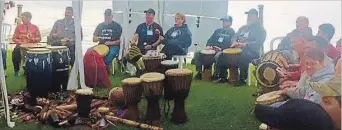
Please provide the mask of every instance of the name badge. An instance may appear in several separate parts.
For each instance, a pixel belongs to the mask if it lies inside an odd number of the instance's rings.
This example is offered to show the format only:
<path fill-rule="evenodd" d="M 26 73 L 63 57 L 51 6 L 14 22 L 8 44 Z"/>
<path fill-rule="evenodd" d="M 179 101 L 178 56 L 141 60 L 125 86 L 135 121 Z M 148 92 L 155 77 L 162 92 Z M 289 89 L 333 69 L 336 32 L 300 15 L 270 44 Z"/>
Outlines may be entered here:
<path fill-rule="evenodd" d="M 152 34 L 153 36 L 153 31 L 151 30 L 147 30 L 147 35 L 151 36 Z"/>
<path fill-rule="evenodd" d="M 218 42 L 222 43 L 224 38 L 223 37 L 219 37 Z"/>
<path fill-rule="evenodd" d="M 175 31 L 171 34 L 172 37 L 176 37 L 178 33 Z"/>

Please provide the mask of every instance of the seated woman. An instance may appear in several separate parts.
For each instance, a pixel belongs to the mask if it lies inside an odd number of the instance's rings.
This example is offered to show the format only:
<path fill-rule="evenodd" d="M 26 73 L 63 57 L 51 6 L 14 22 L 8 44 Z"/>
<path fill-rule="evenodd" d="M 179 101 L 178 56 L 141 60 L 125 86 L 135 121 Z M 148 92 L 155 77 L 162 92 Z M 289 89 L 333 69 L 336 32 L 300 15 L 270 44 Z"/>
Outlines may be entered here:
<path fill-rule="evenodd" d="M 191 35 L 192 37 L 192 35 L 187 25 L 186 23 L 185 25 L 186 20 L 185 19 L 185 15 L 180 13 L 177 13 L 175 16 L 175 23 L 174 27 L 170 28 L 166 33 L 164 36 L 163 40 L 163 44 L 165 45 L 161 52 L 165 53 L 165 54 L 167 57 L 167 59 L 171 59 L 174 55 L 186 55 L 188 50 L 188 46 L 189 48 L 192 42 Z"/>
<path fill-rule="evenodd" d="M 321 99 L 321 97 L 309 86 L 308 85 L 309 82 L 317 82 L 324 83 L 326 82 L 334 76 L 334 64 L 324 65 L 324 52 L 318 49 L 314 48 L 310 48 L 305 52 L 304 57 L 305 58 L 304 65 L 304 74 L 307 76 L 301 78 L 300 80 L 294 88 L 289 88 L 282 90 L 283 94 L 288 96 L 291 98 L 295 98 L 306 99 L 312 101 L 316 103 L 320 103 Z M 270 106 L 277 107 L 281 106 L 284 102 L 279 102 L 274 104 Z"/>

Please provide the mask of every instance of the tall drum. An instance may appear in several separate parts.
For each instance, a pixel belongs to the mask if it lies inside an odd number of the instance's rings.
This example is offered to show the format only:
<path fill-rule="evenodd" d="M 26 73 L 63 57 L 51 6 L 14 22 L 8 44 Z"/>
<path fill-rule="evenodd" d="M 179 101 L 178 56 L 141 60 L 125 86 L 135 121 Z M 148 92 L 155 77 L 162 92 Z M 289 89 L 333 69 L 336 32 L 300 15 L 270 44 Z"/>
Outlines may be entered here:
<path fill-rule="evenodd" d="M 52 68 L 51 51 L 48 49 L 40 48 L 42 49 L 31 49 L 27 51 L 26 66 L 26 73 L 27 71 L 26 80 L 27 88 L 31 95 L 31 98 L 35 100 L 36 96 L 43 97 L 47 97 L 49 89 L 50 89 L 52 82 Z M 32 101 L 35 102 L 37 101 Z"/>
<path fill-rule="evenodd" d="M 121 81 L 121 82 L 123 90 L 125 97 L 126 102 L 128 106 L 128 115 L 127 115 L 123 118 L 131 120 L 138 121 L 140 117 L 139 115 L 138 104 L 140 102 L 142 94 L 142 91 L 143 89 L 141 85 L 141 79 L 139 78 L 127 78 Z"/>
<path fill-rule="evenodd" d="M 70 63 L 71 57 L 70 59 L 69 49 L 65 46 L 51 46 L 46 48 L 50 49 L 52 52 L 52 59 L 53 65 L 52 63 L 53 73 L 53 79 L 51 92 L 57 92 L 62 90 L 65 91 L 66 91 L 69 77 L 69 69 Z"/>

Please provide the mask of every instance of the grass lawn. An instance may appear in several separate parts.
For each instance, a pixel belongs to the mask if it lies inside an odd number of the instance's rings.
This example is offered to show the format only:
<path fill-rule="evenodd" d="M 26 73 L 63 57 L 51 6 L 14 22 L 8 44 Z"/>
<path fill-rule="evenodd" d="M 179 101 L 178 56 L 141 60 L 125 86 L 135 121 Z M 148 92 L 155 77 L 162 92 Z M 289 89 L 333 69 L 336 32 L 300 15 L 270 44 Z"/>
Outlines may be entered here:
<path fill-rule="evenodd" d="M 229 130 L 258 130 L 259 123 L 250 112 L 253 110 L 255 98 L 251 95 L 256 92 L 256 87 L 250 87 L 246 86 L 237 88 L 226 84 L 218 84 L 209 82 L 197 81 L 193 81 L 189 95 L 189 96 L 186 100 L 186 110 L 189 121 L 183 125 L 176 125 L 170 122 L 169 119 L 165 119 L 164 113 L 161 114 L 164 122 L 162 126 L 165 130 L 175 129 L 182 130 L 198 130 L 202 129 Z M 13 74 L 13 66 L 11 60 L 11 52 L 8 52 L 7 62 L 8 68 L 6 71 L 9 76 L 6 80 L 8 91 L 10 93 L 15 93 L 25 88 L 25 80 L 24 76 L 16 77 Z M 47 125 L 28 124 L 22 123 L 17 123 L 13 130 L 39 130 L 37 129 L 51 130 L 56 129 Z M 117 71 L 115 75 L 110 77 L 112 87 L 116 87 L 120 86 L 120 82 L 125 76 Z M 147 101 L 143 99 L 139 104 L 142 121 L 144 120 Z M 106 96 L 110 90 L 105 89 L 97 89 L 96 94 L 100 96 Z M 137 128 L 128 127 L 123 125 L 119 125 L 115 128 L 109 128 L 112 129 L 135 129 Z M 6 127 L 5 121 L 0 121 L 0 129 L 4 130 L 11 129 Z M 163 112 L 163 102 L 161 99 L 160 103 L 161 113 Z M 188 65 L 188 68 L 194 70 L 193 66 Z"/>

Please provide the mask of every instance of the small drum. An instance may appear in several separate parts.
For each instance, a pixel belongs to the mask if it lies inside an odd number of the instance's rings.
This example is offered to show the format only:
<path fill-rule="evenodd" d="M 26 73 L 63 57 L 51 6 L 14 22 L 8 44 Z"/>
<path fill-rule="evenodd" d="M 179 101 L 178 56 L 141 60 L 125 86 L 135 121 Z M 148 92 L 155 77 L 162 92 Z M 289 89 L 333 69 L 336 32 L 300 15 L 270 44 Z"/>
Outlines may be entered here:
<path fill-rule="evenodd" d="M 271 130 L 271 128 L 270 127 L 263 123 L 263 125 L 262 123 L 259 127 L 259 130 Z"/>
<path fill-rule="evenodd" d="M 51 51 L 48 49 L 41 48 L 37 49 L 32 49 L 29 51 L 27 51 L 26 68 L 27 75 L 26 76 L 26 80 L 27 88 L 30 93 L 32 98 L 35 98 L 35 96 L 46 97 L 47 97 L 49 91 L 52 83 L 52 68 Z"/>
<path fill-rule="evenodd" d="M 99 45 L 97 45 L 93 47 L 93 51 L 94 49 L 97 53 L 103 57 L 107 56 L 107 55 L 109 52 L 109 47 L 107 45 L 101 44 Z"/>
<path fill-rule="evenodd" d="M 185 100 L 188 96 L 190 89 L 193 74 L 191 70 L 187 69 L 171 69 L 167 71 L 166 72 L 166 81 L 167 85 L 165 88 L 165 94 L 170 94 L 168 95 L 172 100 L 174 96 L 174 108 L 172 114 L 171 121 L 178 124 L 182 124 L 186 122 L 187 121 L 187 117 L 185 111 Z"/>
<path fill-rule="evenodd" d="M 127 105 L 128 105 L 128 115 L 125 115 L 125 119 L 133 120 L 135 121 L 139 120 L 140 115 L 139 117 L 138 103 L 140 102 L 142 94 L 142 91 L 143 89 L 141 85 L 141 79 L 139 78 L 127 78 L 121 81 L 121 82 Z"/>
<path fill-rule="evenodd" d="M 80 89 L 75 92 L 76 94 L 76 98 L 77 108 L 78 116 L 82 118 L 89 118 L 91 107 L 91 105 L 93 97 L 93 93 L 92 89 Z"/>
<path fill-rule="evenodd" d="M 162 53 L 160 53 L 159 56 L 152 56 L 144 55 L 142 56 L 142 60 L 143 60 L 146 72 L 159 72 L 158 69 L 159 67 L 160 69 L 161 61 L 162 61 L 167 57 Z"/>
<path fill-rule="evenodd" d="M 165 74 L 166 71 L 170 69 L 174 69 L 178 68 L 178 64 L 179 62 L 178 61 L 170 60 L 165 60 L 161 62 L 161 64 L 163 69 L 162 73 Z"/>
<path fill-rule="evenodd" d="M 283 92 L 279 91 L 272 91 L 274 92 L 270 92 L 262 95 L 257 98 L 255 103 L 257 104 L 270 105 L 277 102 L 283 101 L 287 98 L 281 94 Z"/>
<path fill-rule="evenodd" d="M 200 52 L 202 56 L 202 63 L 205 67 L 203 68 L 208 69 L 212 70 L 211 69 L 211 66 L 214 62 L 215 61 L 214 57 L 216 53 L 216 51 L 214 50 L 201 50 Z"/>
<path fill-rule="evenodd" d="M 126 106 L 124 93 L 122 88 L 114 87 L 116 88 L 111 89 L 109 93 L 108 98 L 109 101 L 111 106 L 119 108 L 122 108 Z"/>
<path fill-rule="evenodd" d="M 69 77 L 69 72 L 70 60 L 69 49 L 66 47 L 68 46 L 51 46 L 46 48 L 50 49 L 52 52 L 52 57 L 53 65 L 52 63 L 53 71 L 53 79 L 52 92 L 57 92 L 62 90 L 65 91 L 67 90 L 67 85 Z"/>
<path fill-rule="evenodd" d="M 226 56 L 225 60 L 230 61 L 226 63 L 228 63 L 229 73 L 229 82 L 232 83 L 236 82 L 238 79 L 239 74 L 238 71 L 237 61 L 237 57 L 242 51 L 242 49 L 238 48 L 228 48 L 224 50 L 223 51 L 225 58 Z"/>
<path fill-rule="evenodd" d="M 164 87 L 164 80 L 165 76 L 163 74 L 154 72 L 149 72 L 151 73 L 146 73 L 141 76 L 140 78 L 142 81 L 142 85 L 144 89 L 144 95 L 148 102 L 146 119 L 147 123 L 151 125 L 159 126 L 161 117 L 159 105 L 159 98 L 162 96 Z"/>

